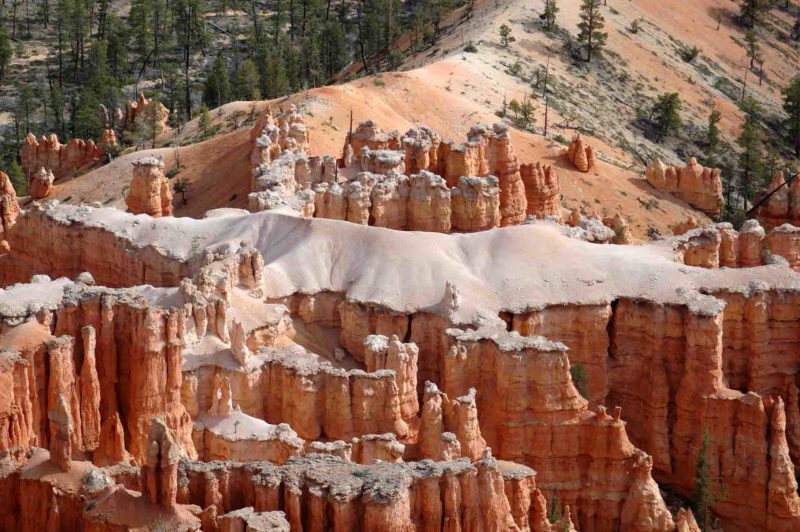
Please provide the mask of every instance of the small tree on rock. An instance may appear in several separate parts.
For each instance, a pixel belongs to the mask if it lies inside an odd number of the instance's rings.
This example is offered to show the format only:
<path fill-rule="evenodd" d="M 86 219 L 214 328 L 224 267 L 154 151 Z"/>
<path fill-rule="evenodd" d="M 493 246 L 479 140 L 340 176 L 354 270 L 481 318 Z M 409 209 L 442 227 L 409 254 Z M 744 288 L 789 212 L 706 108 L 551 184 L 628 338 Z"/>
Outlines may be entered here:
<path fill-rule="evenodd" d="M 582 0 L 580 11 L 580 17 L 581 21 L 578 25 L 579 29 L 577 40 L 586 51 L 586 61 L 590 62 L 593 54 L 600 52 L 605 45 L 607 38 L 607 33 L 602 32 L 604 25 L 604 18 L 600 12 L 601 0 Z"/>

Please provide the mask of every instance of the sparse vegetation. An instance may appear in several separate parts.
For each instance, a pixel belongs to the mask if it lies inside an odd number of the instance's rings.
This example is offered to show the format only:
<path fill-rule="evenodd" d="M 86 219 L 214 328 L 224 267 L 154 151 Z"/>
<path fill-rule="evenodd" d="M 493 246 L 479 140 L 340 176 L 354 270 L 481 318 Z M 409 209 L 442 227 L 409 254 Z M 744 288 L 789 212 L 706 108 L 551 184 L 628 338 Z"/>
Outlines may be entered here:
<path fill-rule="evenodd" d="M 761 21 L 763 17 L 770 7 L 769 0 L 738 0 L 740 8 L 740 19 L 745 26 L 752 28 Z"/>
<path fill-rule="evenodd" d="M 716 167 L 716 155 L 720 141 L 720 133 L 718 124 L 721 119 L 721 114 L 719 110 L 713 107 L 710 114 L 709 114 L 705 137 L 706 150 L 705 151 L 705 162 L 708 167 Z"/>
<path fill-rule="evenodd" d="M 747 210 L 749 204 L 758 188 L 762 184 L 763 178 L 762 142 L 763 132 L 760 122 L 760 108 L 754 99 L 748 98 L 745 102 L 745 121 L 741 129 L 737 142 L 742 150 L 740 154 L 738 163 L 739 191 L 743 210 Z"/>
<path fill-rule="evenodd" d="M 633 34 L 638 34 L 641 28 L 640 21 L 639 19 L 634 19 L 631 23 L 628 28 L 628 31 Z"/>
<path fill-rule="evenodd" d="M 187 199 L 186 195 L 189 191 L 190 187 L 190 184 L 186 178 L 177 178 L 173 184 L 173 190 L 176 194 L 180 194 L 183 206 L 187 204 Z"/>
<path fill-rule="evenodd" d="M 682 48 L 680 52 L 681 59 L 686 62 L 690 63 L 694 61 L 698 57 L 700 53 L 700 49 L 695 46 L 690 47 L 692 48 Z"/>

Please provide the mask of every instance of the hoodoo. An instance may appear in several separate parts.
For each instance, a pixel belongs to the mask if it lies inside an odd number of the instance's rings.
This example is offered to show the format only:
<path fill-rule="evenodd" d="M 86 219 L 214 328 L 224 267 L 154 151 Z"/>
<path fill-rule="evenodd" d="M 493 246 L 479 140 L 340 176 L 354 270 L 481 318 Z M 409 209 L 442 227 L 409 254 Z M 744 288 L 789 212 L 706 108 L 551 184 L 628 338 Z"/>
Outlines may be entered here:
<path fill-rule="evenodd" d="M 119 0 L 111 14 L 100 8 L 50 23 L 45 8 L 16 26 L 14 41 L 32 36 L 31 49 L 0 65 L 4 91 L 0 106 L 0 157 L 0 274 L 0 531 L 429 532 L 786 532 L 800 530 L 800 179 L 792 177 L 800 79 L 791 81 L 794 7 L 739 5 L 738 24 L 720 24 L 709 0 L 682 2 L 680 16 L 669 16 L 661 2 L 637 2 L 616 11 L 600 2 L 542 2 L 533 17 L 530 2 L 338 2 L 268 3 L 237 10 L 191 2 L 175 12 Z M 734 43 L 744 43 L 760 79 L 732 91 L 744 52 Z"/>

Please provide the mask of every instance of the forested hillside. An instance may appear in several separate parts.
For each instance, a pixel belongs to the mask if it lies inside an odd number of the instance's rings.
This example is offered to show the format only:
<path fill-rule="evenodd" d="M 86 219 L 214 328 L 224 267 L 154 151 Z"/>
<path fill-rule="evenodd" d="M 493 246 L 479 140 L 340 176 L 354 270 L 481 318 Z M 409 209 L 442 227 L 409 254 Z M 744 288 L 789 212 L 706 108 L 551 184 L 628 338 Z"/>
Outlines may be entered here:
<path fill-rule="evenodd" d="M 397 66 L 403 57 L 389 46 L 403 31 L 412 30 L 419 34 L 419 47 L 436 39 L 442 18 L 454 7 L 453 0 L 420 0 L 404 3 L 399 0 L 274 0 L 268 1 L 200 0 L 4 0 L 0 22 L 0 130 L 2 134 L 2 167 L 18 175 L 15 161 L 19 145 L 29 131 L 38 136 L 55 131 L 62 143 L 71 138 L 97 139 L 105 125 L 115 126 L 115 108 L 122 108 L 140 92 L 160 101 L 170 110 L 169 126 L 176 127 L 207 109 L 212 109 L 228 101 L 269 99 L 326 84 L 349 63 L 358 59 L 368 72 Z M 122 143 L 134 146 L 158 135 L 151 125 L 142 124 L 125 132 Z"/>

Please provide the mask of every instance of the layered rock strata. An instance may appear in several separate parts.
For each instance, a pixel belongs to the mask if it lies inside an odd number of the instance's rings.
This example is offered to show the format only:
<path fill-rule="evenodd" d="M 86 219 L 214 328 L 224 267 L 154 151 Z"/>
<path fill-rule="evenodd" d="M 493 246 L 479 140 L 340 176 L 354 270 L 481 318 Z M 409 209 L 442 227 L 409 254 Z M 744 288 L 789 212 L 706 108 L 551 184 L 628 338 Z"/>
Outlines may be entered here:
<path fill-rule="evenodd" d="M 713 217 L 719 216 L 723 204 L 722 187 L 719 169 L 713 169 L 704 167 L 697 162 L 696 158 L 692 157 L 687 165 L 680 168 L 666 165 L 658 158 L 654 159 L 647 168 L 645 176 L 647 181 L 656 189 L 673 195 L 697 209 Z"/>
<path fill-rule="evenodd" d="M 62 226 L 111 235 L 111 251 L 145 240 L 156 254 L 188 265 L 193 240 L 202 236 L 205 260 L 179 288 L 137 287 L 124 292 L 151 310 L 132 303 L 114 306 L 114 326 L 137 335 L 113 335 L 116 352 L 129 353 L 130 361 L 105 355 L 110 327 L 86 317 L 101 311 L 83 302 L 28 305 L 27 298 L 61 301 L 73 283 L 41 280 L 30 287 L 11 287 L 0 293 L 5 320 L 0 327 L 0 345 L 13 345 L 17 352 L 4 355 L 0 378 L 14 389 L 12 408 L 0 408 L 3 435 L 35 431 L 49 409 L 23 405 L 36 388 L 35 404 L 48 403 L 51 386 L 27 375 L 26 353 L 52 358 L 58 377 L 52 386 L 72 411 L 77 393 L 78 411 L 69 440 L 73 453 L 87 453 L 84 404 L 92 405 L 92 371 L 79 371 L 93 345 L 89 324 L 94 328 L 101 432 L 98 442 L 117 441 L 116 413 L 129 433 L 130 381 L 145 381 L 144 396 L 150 397 L 150 381 L 136 368 L 145 351 L 166 411 L 141 407 L 141 415 L 171 417 L 176 362 L 183 371 L 180 401 L 198 419 L 209 410 L 236 420 L 234 402 L 247 414 L 323 439 L 349 418 L 364 428 L 357 441 L 317 442 L 314 449 L 369 462 L 462 454 L 474 460 L 485 441 L 499 458 L 519 460 L 537 469 L 539 489 L 555 496 L 579 529 L 669 530 L 674 526 L 652 477 L 689 496 L 698 452 L 707 431 L 713 474 L 726 485 L 726 496 L 713 507 L 727 528 L 788 529 L 798 526 L 796 491 L 791 482 L 800 441 L 795 369 L 800 319 L 797 276 L 782 259 L 756 269 L 703 269 L 679 263 L 675 255 L 679 240 L 668 239 L 639 247 L 593 246 L 566 237 L 555 224 L 541 223 L 459 236 L 413 234 L 264 213 L 191 221 L 155 219 L 144 234 L 131 227 L 131 214 L 55 205 L 37 228 L 45 238 Z M 240 472 L 263 466 L 202 465 L 188 482 L 179 475 L 176 511 L 187 501 L 207 509 L 206 519 L 250 506 L 261 512 Z M 329 489 L 303 483 L 288 496 L 285 491 L 262 492 L 288 515 L 333 515 L 336 510 L 315 500 Z M 300 320 L 297 339 L 324 355 L 293 345 L 284 319 L 266 320 L 270 307 L 260 297 L 284 302 Z M 396 479 L 428 462 L 358 465 L 328 456 L 348 468 L 383 467 Z M 303 478 L 332 479 L 314 456 L 289 457 L 280 472 L 300 463 L 315 464 Z M 416 347 L 416 382 L 421 412 L 409 420 L 403 405 L 413 405 L 412 342 Z M 122 366 L 117 387 L 106 393 L 109 380 L 101 369 L 109 359 Z M 729 256 L 734 242 L 728 229 L 717 234 L 717 257 Z M 104 398 L 116 393 L 123 405 L 104 418 Z M 514 510 L 520 495 L 507 496 L 516 527 L 527 511 Z M 83 277 L 81 290 L 88 294 L 109 294 Z M 216 378 L 230 382 L 230 393 L 214 394 Z M 137 488 L 135 473 L 119 473 L 128 489 Z M 311 338 L 304 325 L 334 328 Z M 417 516 L 420 498 L 412 495 L 408 515 Z M 171 428 L 185 450 L 182 422 Z M 150 312 L 156 318 L 139 322 L 127 316 Z M 586 377 L 571 376 L 576 365 L 583 363 Z M 450 491 L 433 492 L 426 500 L 442 500 Z M 117 442 L 102 455 L 121 455 Z M 375 371 L 354 370 L 369 359 Z M 244 235 L 256 242 L 257 249 L 238 241 Z M 583 378 L 588 399 L 575 389 Z M 354 505 L 359 516 L 372 510 Z M 392 517 L 407 515 L 404 504 Z M 418 481 L 402 481 L 402 491 Z M 165 241 L 175 241 L 167 256 Z"/>

